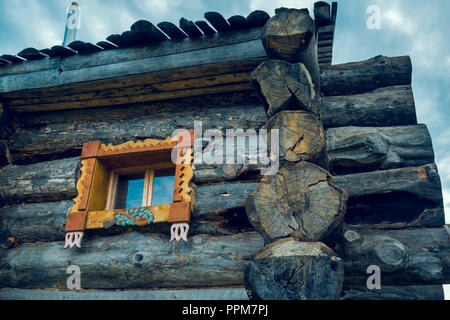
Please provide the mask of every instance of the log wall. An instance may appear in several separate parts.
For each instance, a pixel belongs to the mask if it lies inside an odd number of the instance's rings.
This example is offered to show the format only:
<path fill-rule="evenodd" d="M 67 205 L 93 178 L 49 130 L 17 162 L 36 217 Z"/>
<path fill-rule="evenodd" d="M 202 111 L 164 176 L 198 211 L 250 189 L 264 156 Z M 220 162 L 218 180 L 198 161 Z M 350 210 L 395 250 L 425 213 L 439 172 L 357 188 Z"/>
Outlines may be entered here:
<path fill-rule="evenodd" d="M 193 120 L 203 120 L 203 128 L 261 128 L 268 120 L 266 112 L 253 90 L 234 94 L 207 95 L 201 99 L 192 98 L 156 103 L 142 103 L 118 107 L 54 111 L 16 116 L 17 126 L 2 138 L 8 158 L 0 172 L 0 242 L 0 283 L 2 287 L 36 289 L 65 288 L 66 269 L 69 264 L 78 264 L 86 276 L 81 285 L 87 289 L 243 287 L 243 265 L 265 243 L 249 224 L 244 207 L 248 196 L 259 184 L 261 178 L 254 167 L 197 166 L 194 179 L 197 207 L 192 216 L 190 240 L 186 243 L 169 244 L 168 226 L 100 230 L 87 233 L 82 249 L 63 250 L 64 228 L 67 212 L 75 195 L 79 166 L 79 154 L 83 143 L 91 140 L 118 143 L 132 139 L 165 138 L 177 127 L 193 128 Z M 378 57 L 368 61 L 323 68 L 321 74 L 322 98 L 319 103 L 320 115 L 326 129 L 327 149 L 335 183 L 347 191 L 349 198 L 344 228 L 338 232 L 332 248 L 343 260 L 345 268 L 344 299 L 399 298 L 443 298 L 437 285 L 450 281 L 448 236 L 442 227 L 444 220 L 441 185 L 427 126 L 417 124 L 410 78 L 411 69 L 409 58 Z M 390 244 L 399 242 L 403 245 L 401 268 L 385 264 L 382 276 L 386 289 L 374 295 L 364 290 L 367 265 L 383 263 L 376 253 L 380 245 L 389 252 Z M 397 71 L 383 81 L 375 81 L 386 71 L 381 60 Z M 352 80 L 367 72 L 374 75 L 364 79 L 364 85 Z M 356 240 L 347 240 L 349 230 L 358 235 Z M 20 296 L 29 297 L 29 291 L 14 291 Z"/>

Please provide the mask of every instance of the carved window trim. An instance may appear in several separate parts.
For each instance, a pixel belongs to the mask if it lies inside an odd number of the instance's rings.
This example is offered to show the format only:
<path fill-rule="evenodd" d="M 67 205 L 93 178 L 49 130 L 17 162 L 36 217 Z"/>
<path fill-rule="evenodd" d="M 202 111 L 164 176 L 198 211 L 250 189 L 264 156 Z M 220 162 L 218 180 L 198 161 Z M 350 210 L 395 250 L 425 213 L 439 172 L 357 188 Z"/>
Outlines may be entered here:
<path fill-rule="evenodd" d="M 135 142 L 130 141 L 119 145 L 105 145 L 98 141 L 88 142 L 83 145 L 81 160 L 82 164 L 77 185 L 77 196 L 74 200 L 74 204 L 69 211 L 66 226 L 66 242 L 65 247 L 79 246 L 85 230 L 107 228 L 113 225 L 132 225 L 143 226 L 153 223 L 167 222 L 173 224 L 171 241 L 176 240 L 186 240 L 191 211 L 191 189 L 189 184 L 193 177 L 192 165 L 193 161 L 194 130 L 182 132 L 173 138 L 169 137 L 164 140 L 149 139 Z M 119 159 L 123 164 L 134 158 L 144 158 L 148 156 L 157 156 L 164 153 L 166 157 L 169 152 L 176 152 L 175 179 L 173 194 L 173 200 L 172 204 L 126 209 L 120 209 L 106 210 L 110 183 L 110 178 L 114 171 L 105 163 Z M 151 166 L 152 162 L 146 165 Z M 123 168 L 127 168 L 126 164 Z"/>

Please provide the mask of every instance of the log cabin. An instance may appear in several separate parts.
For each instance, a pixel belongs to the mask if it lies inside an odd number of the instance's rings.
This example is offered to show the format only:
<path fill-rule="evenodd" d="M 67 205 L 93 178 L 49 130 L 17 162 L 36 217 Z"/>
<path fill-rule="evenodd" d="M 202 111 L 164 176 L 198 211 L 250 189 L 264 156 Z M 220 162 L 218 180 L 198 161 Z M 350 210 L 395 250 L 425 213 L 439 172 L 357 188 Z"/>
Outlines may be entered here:
<path fill-rule="evenodd" d="M 331 64 L 338 4 L 318 1 L 313 10 L 278 8 L 273 16 L 259 10 L 244 16 L 225 18 L 217 12 L 206 12 L 204 22 L 180 19 L 180 23 L 137 21 L 125 33 L 112 35 L 95 44 L 80 41 L 45 49 L 26 48 L 16 55 L 0 55 L 0 299 L 287 299 L 291 300 L 444 299 L 442 284 L 450 282 L 450 241 L 445 222 L 441 184 L 428 128 L 417 121 L 411 82 L 412 66 L 410 58 L 377 56 L 364 61 L 335 65 Z M 230 163 L 206 161 L 204 152 L 214 142 L 201 132 L 240 130 L 276 130 L 278 139 L 271 138 L 270 150 L 277 148 L 278 171 L 268 175 L 252 162 Z M 75 264 L 81 271 L 80 288 L 69 289 L 67 269 Z M 381 273 L 381 289 L 368 288 L 368 267 L 377 266 Z M 232 159 L 247 152 L 232 147 Z M 197 131 L 194 122 L 201 122 L 202 131 Z"/>

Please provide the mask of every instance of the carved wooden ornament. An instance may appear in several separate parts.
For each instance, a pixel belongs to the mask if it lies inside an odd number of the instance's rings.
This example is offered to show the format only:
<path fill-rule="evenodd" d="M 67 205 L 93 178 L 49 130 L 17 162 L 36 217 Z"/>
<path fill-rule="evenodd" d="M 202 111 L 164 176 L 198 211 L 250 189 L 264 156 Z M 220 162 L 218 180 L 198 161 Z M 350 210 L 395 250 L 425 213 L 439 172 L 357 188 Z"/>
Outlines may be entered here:
<path fill-rule="evenodd" d="M 65 230 L 66 234 L 65 248 L 81 247 L 81 242 L 85 230 L 94 229 L 108 228 L 114 225 L 125 226 L 145 226 L 152 223 L 168 222 L 172 224 L 170 241 L 187 241 L 191 209 L 191 190 L 189 184 L 193 177 L 193 171 L 191 166 L 193 162 L 193 155 L 194 131 L 190 130 L 164 140 L 147 139 L 143 141 L 129 142 L 115 146 L 111 144 L 105 145 L 97 141 L 84 144 L 81 157 L 82 161 L 81 173 L 77 185 L 78 196 L 74 199 L 74 204 L 69 211 Z M 173 200 L 172 204 L 125 209 L 106 210 L 109 181 L 109 177 L 111 173 L 111 166 L 126 166 L 128 160 L 132 168 L 136 163 L 136 159 L 142 162 L 149 161 L 170 162 L 171 158 L 176 159 L 175 172 L 175 181 L 173 193 Z"/>

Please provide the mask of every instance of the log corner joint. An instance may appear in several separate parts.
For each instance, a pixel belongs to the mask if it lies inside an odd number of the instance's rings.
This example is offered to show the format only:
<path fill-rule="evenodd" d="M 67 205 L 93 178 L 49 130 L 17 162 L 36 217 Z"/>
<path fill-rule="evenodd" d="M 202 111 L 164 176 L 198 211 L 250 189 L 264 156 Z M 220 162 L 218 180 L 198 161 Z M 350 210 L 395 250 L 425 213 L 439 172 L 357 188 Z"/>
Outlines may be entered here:
<path fill-rule="evenodd" d="M 93 229 L 108 228 L 114 225 L 124 226 L 128 225 L 143 226 L 153 223 L 166 222 L 171 224 L 171 237 L 170 242 L 183 240 L 187 241 L 192 204 L 190 183 L 193 177 L 193 154 L 194 130 L 180 131 L 175 135 L 164 140 L 149 139 L 135 142 L 131 141 L 115 146 L 111 144 L 105 145 L 98 141 L 88 142 L 83 145 L 81 157 L 81 168 L 77 186 L 77 196 L 74 200 L 74 204 L 69 210 L 65 229 L 66 235 L 64 248 L 81 247 L 81 242 L 85 230 Z M 173 202 L 169 204 L 128 209 L 113 209 L 107 208 L 107 204 L 110 190 L 108 181 L 111 181 L 111 163 L 127 163 L 128 159 L 138 158 L 143 159 L 158 159 L 175 165 L 175 179 L 173 193 Z"/>

